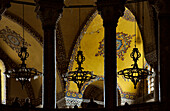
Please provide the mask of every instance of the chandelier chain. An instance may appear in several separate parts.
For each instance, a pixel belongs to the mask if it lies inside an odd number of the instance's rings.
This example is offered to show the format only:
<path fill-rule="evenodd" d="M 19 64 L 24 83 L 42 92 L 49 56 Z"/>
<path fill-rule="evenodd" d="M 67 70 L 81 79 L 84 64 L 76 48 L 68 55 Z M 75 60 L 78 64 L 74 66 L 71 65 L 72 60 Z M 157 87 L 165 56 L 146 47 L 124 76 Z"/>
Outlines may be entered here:
<path fill-rule="evenodd" d="M 24 3 L 23 5 L 23 47 L 25 42 L 24 35 Z"/>
<path fill-rule="evenodd" d="M 80 39 L 81 41 L 81 34 L 80 21 L 80 7 L 79 9 L 79 50 L 81 50 Z"/>

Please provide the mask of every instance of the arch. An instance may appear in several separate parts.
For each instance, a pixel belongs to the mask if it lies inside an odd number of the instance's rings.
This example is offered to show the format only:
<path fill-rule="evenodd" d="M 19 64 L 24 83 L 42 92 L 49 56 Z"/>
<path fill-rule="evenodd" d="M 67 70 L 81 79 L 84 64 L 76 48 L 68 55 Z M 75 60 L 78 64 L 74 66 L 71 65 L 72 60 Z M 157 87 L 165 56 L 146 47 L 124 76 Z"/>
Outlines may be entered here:
<path fill-rule="evenodd" d="M 104 81 L 102 80 L 97 80 L 99 81 L 95 81 L 89 84 L 86 88 L 83 94 L 83 99 L 91 99 L 92 98 L 96 101 L 98 101 L 103 102 L 104 100 L 104 88 L 103 84 L 104 86 Z M 88 103 L 86 103 L 82 102 L 81 106 L 83 107 L 81 108 L 86 108 Z M 97 107 L 101 108 L 105 106 L 104 105 L 100 105 Z"/>
<path fill-rule="evenodd" d="M 99 101 L 104 101 L 104 97 L 103 94 L 104 96 L 103 91 L 104 81 L 102 80 L 97 80 L 99 81 L 95 81 L 88 85 L 84 91 L 83 95 L 83 99 L 87 99 L 90 98 L 88 99 L 92 98 Z"/>
<path fill-rule="evenodd" d="M 86 20 L 85 24 L 81 25 L 83 26 L 81 30 L 80 28 L 80 35 L 77 35 L 77 37 L 75 37 L 75 39 L 73 43 L 72 47 L 69 54 L 68 53 L 68 58 L 70 58 L 70 60 L 68 66 L 68 71 L 67 69 L 68 72 L 72 70 L 73 65 L 77 49 L 78 49 L 79 43 L 80 42 L 88 27 L 93 20 L 96 16 L 98 13 L 97 9 L 96 11 L 95 9 L 90 16 L 91 17 L 87 20 Z M 70 83 L 67 79 L 66 85 L 66 89 L 65 87 L 66 92 L 65 95 L 67 95 L 67 91 L 69 91 L 68 88 L 69 90 Z"/>
<path fill-rule="evenodd" d="M 3 70 L 2 68 L 3 72 L 0 73 L 4 73 L 6 69 L 5 66 L 4 62 L 0 59 L 0 62 L 2 65 Z"/>
<path fill-rule="evenodd" d="M 1 84 L 0 89 L 1 87 L 0 92 L 1 90 L 1 96 L 0 94 L 1 100 L 0 99 L 1 103 L 0 101 L 1 104 L 6 104 L 6 78 L 4 74 L 2 73 L 4 73 L 6 69 L 5 70 L 5 65 L 3 61 L 0 59 L 0 75 L 1 73 L 0 78 L 1 76 L 0 80 Z"/>
<path fill-rule="evenodd" d="M 100 102 L 104 101 L 104 81 L 102 80 L 97 80 L 99 81 L 95 81 L 89 84 L 86 88 L 83 94 L 83 99 L 91 99 L 92 98 L 97 101 L 102 101 Z M 118 100 L 118 104 L 120 107 L 121 103 L 121 93 L 120 88 L 117 88 Z M 87 104 L 86 103 L 82 103 L 82 107 L 84 107 L 85 108 Z M 103 107 L 103 105 L 102 105 L 98 107 Z"/>
<path fill-rule="evenodd" d="M 76 55 L 77 49 L 78 51 L 79 42 L 82 40 L 83 36 L 86 32 L 86 31 L 90 24 L 98 14 L 98 12 L 96 9 L 94 12 L 86 23 L 81 31 L 80 35 L 77 37 L 76 38 L 76 42 L 73 44 L 74 48 L 72 50 L 72 54 L 69 55 L 70 59 L 68 67 L 68 72 L 72 70 L 74 61 Z M 127 15 L 122 17 L 125 19 L 133 22 L 135 21 L 135 20 L 134 16 L 128 14 L 131 14 L 130 11 L 126 11 Z M 86 82 L 81 89 L 81 93 L 79 94 L 83 95 L 83 93 L 88 84 L 94 81 L 94 80 L 89 81 L 91 82 Z M 69 88 L 70 84 L 70 83 L 71 82 L 67 81 L 66 86 L 66 95 L 67 97 L 67 93 L 68 91 L 70 96 Z M 104 79 L 104 77 L 100 76 L 102 77 L 97 77 L 100 79 Z M 78 95 L 77 92 L 76 95 Z"/>
<path fill-rule="evenodd" d="M 138 9 L 136 11 L 135 7 L 137 7 L 132 5 L 134 4 L 127 4 L 125 5 L 131 12 L 135 16 L 137 24 L 139 24 L 139 29 L 141 33 L 144 46 L 145 57 L 148 63 L 153 65 L 154 70 L 157 72 L 157 65 L 158 57 L 156 56 L 158 56 L 157 52 L 158 54 L 157 47 L 158 47 L 157 44 L 158 38 L 157 34 L 158 36 L 158 31 L 155 30 L 159 30 L 158 29 L 157 25 L 158 26 L 157 22 L 158 23 L 157 19 L 155 19 L 157 15 L 156 16 L 156 12 L 154 8 L 150 6 L 150 5 L 147 0 L 146 2 L 145 0 L 144 4 L 142 4 L 144 2 L 138 3 L 138 7 L 139 7 L 144 7 L 142 8 Z M 144 15 L 145 18 L 146 16 L 146 19 L 142 17 L 140 17 L 138 12 L 144 13 L 141 11 L 144 10 L 142 9 L 145 8 Z M 144 5 L 144 6 L 145 7 L 141 6 Z M 150 30 L 151 29 L 153 30 Z"/>

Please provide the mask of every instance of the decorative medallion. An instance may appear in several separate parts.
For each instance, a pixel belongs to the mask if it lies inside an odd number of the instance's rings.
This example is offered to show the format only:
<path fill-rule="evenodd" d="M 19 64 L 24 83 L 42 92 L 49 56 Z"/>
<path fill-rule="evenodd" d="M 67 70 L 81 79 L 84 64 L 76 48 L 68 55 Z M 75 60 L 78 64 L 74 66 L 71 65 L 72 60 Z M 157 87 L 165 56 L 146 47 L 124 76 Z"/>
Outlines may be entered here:
<path fill-rule="evenodd" d="M 2 39 L 14 50 L 18 53 L 20 49 L 23 44 L 23 41 L 25 41 L 24 38 L 23 38 L 13 30 L 12 30 L 7 26 L 6 25 L 6 29 L 4 29 L 0 30 L 0 38 L 4 38 Z M 26 42 L 24 42 L 24 45 L 27 46 L 32 46 Z"/>
<path fill-rule="evenodd" d="M 119 59 L 124 60 L 124 55 L 127 51 L 130 46 L 131 40 L 133 36 L 136 36 L 134 35 L 129 35 L 122 32 L 118 32 L 116 35 L 116 40 L 117 54 L 118 58 L 121 58 Z M 97 56 L 103 56 L 104 58 L 104 40 L 103 38 L 101 42 L 99 42 L 98 52 L 94 55 Z"/>
<path fill-rule="evenodd" d="M 31 26 L 25 21 L 24 22 L 24 29 L 34 38 L 35 38 L 36 41 L 42 46 L 43 46 L 43 37 Z M 10 19 L 14 22 L 15 22 L 21 26 L 23 27 L 23 19 L 12 13 L 7 10 L 6 12 L 5 10 L 4 16 Z"/>

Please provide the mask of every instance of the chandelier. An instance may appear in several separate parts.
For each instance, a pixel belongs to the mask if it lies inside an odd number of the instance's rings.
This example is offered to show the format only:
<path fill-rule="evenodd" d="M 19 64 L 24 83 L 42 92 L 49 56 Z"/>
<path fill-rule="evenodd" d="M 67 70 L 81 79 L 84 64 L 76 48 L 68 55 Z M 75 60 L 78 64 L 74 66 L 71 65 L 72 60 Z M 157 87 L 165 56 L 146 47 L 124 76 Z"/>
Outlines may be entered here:
<path fill-rule="evenodd" d="M 136 49 L 136 33 L 135 36 L 135 47 L 130 55 L 131 59 L 132 58 L 134 62 L 134 64 L 130 65 L 134 67 L 130 68 L 127 68 L 122 70 L 118 72 L 118 75 L 123 75 L 126 79 L 130 79 L 133 83 L 134 85 L 134 89 L 136 89 L 137 83 L 141 80 L 143 80 L 147 78 L 147 76 L 153 75 L 152 74 L 153 72 L 143 68 L 139 68 L 137 62 L 141 56 L 141 54 L 138 49 L 137 47 Z M 136 22 L 135 24 L 135 33 L 136 31 Z M 143 15 L 144 17 L 144 12 Z M 144 10 L 144 7 L 143 8 Z"/>
<path fill-rule="evenodd" d="M 24 85 L 27 81 L 31 81 L 32 78 L 34 78 L 34 79 L 41 75 L 42 75 L 42 73 L 38 71 L 34 68 L 28 68 L 27 69 L 26 64 L 25 62 L 28 57 L 29 57 L 29 53 L 27 51 L 27 47 L 24 46 L 24 37 L 23 40 L 23 46 L 21 47 L 19 52 L 18 55 L 20 58 L 20 60 L 23 62 L 19 65 L 20 66 L 13 69 L 6 71 L 5 74 L 8 78 L 14 78 L 21 83 L 22 87 L 22 90 Z M 23 6 L 23 38 L 24 36 L 24 4 Z"/>
<path fill-rule="evenodd" d="M 38 71 L 34 68 L 27 68 L 25 62 L 28 57 L 29 57 L 29 52 L 28 54 L 27 49 L 25 46 L 21 47 L 20 52 L 19 51 L 18 55 L 20 58 L 22 62 L 19 66 L 19 67 L 6 71 L 5 73 L 8 78 L 14 78 L 21 83 L 22 87 L 23 90 L 23 87 L 26 81 L 31 81 L 32 78 L 34 78 L 34 79 L 40 75 L 42 75 L 42 73 Z"/>
<path fill-rule="evenodd" d="M 85 69 L 81 66 L 85 60 L 85 56 L 84 58 L 83 53 L 82 51 L 78 51 L 77 54 L 76 58 L 75 56 L 75 61 L 77 62 L 78 66 L 76 69 L 77 69 L 76 71 L 72 71 L 68 72 L 64 78 L 66 78 L 65 80 L 71 81 L 75 81 L 73 82 L 76 83 L 79 90 L 79 94 L 81 89 L 81 88 L 85 82 L 87 82 L 91 80 L 91 79 L 95 79 L 96 77 L 97 76 L 93 74 L 93 71 L 84 71 L 81 69 Z"/>
<path fill-rule="evenodd" d="M 79 88 L 79 93 L 81 92 L 81 88 L 85 82 L 87 82 L 91 80 L 91 79 L 95 79 L 96 77 L 97 76 L 93 74 L 93 71 L 84 71 L 81 69 L 85 69 L 81 66 L 85 60 L 85 57 L 83 56 L 83 52 L 80 50 L 77 52 L 77 56 L 75 58 L 76 63 L 77 61 L 78 67 L 76 69 L 78 70 L 74 71 L 71 71 L 67 73 L 65 74 L 67 75 L 63 75 L 65 81 L 72 81 L 77 84 L 78 90 Z M 80 26 L 80 7 L 79 9 L 79 28 Z M 81 50 L 80 43 L 80 38 L 79 40 L 79 50 L 80 48 Z"/>
<path fill-rule="evenodd" d="M 135 47 L 130 55 L 131 59 L 132 58 L 134 62 L 134 64 L 130 65 L 134 67 L 130 68 L 127 68 L 122 70 L 118 72 L 118 75 L 123 75 L 126 79 L 130 79 L 133 83 L 134 85 L 134 89 L 136 89 L 136 86 L 139 81 L 139 80 L 144 79 L 146 79 L 148 75 L 152 75 L 152 72 L 147 70 L 148 69 L 145 69 L 139 68 L 137 63 L 138 59 L 142 56 L 141 55 L 138 49 L 138 48 Z"/>

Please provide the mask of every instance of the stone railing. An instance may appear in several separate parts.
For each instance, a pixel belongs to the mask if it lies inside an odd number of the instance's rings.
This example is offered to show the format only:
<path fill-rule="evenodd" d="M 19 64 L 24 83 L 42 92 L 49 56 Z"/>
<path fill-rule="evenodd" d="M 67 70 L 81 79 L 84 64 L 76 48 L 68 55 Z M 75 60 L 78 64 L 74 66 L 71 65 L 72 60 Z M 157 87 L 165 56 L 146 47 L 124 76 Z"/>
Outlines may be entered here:
<path fill-rule="evenodd" d="M 147 103 L 132 105 L 121 106 L 117 107 L 117 111 L 170 111 L 170 104 L 164 103 L 155 102 L 153 103 Z M 109 111 L 103 108 L 97 109 L 42 109 L 38 108 L 34 109 L 27 109 L 19 108 L 15 108 L 11 106 L 4 105 L 0 105 L 0 111 Z"/>

